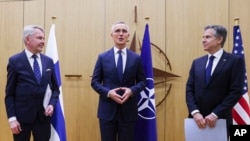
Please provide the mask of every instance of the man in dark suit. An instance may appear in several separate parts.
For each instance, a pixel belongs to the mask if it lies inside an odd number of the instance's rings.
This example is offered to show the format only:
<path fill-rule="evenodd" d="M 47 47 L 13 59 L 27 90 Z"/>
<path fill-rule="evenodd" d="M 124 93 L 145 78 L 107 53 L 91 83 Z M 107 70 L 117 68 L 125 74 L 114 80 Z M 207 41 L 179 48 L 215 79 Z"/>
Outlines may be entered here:
<path fill-rule="evenodd" d="M 21 52 L 10 57 L 7 67 L 7 80 L 6 89 L 5 104 L 8 118 L 11 130 L 13 134 L 14 141 L 30 141 L 31 132 L 33 135 L 34 141 L 49 141 L 50 135 L 50 117 L 53 113 L 55 105 L 58 99 L 59 93 L 59 88 L 56 80 L 56 76 L 54 70 L 54 64 L 52 59 L 40 53 L 44 47 L 44 30 L 39 26 L 33 25 L 29 25 L 24 28 L 23 36 L 23 40 L 25 45 L 25 49 Z M 43 106 L 43 102 L 45 94 L 46 89 L 49 84 L 52 94 L 50 99 L 48 105 Z M 35 60 L 39 64 L 36 64 L 38 69 L 35 74 L 33 70 Z M 33 58 L 34 54 L 37 57 Z M 36 78 L 36 73 L 38 75 Z"/>
<path fill-rule="evenodd" d="M 129 37 L 129 27 L 123 22 L 117 22 L 112 25 L 111 31 L 111 36 L 114 41 L 114 47 L 111 49 L 99 55 L 94 69 L 91 84 L 92 88 L 99 94 L 98 115 L 100 127 L 101 137 L 102 141 L 121 141 L 134 141 L 134 133 L 135 123 L 137 119 L 137 102 L 136 95 L 140 93 L 145 87 L 145 76 L 142 65 L 141 61 L 140 56 L 126 48 L 126 44 Z M 122 66 L 122 71 L 120 75 L 119 71 L 119 53 L 121 50 Z"/>
<path fill-rule="evenodd" d="M 199 128 L 206 128 L 207 126 L 211 128 L 215 127 L 217 119 L 226 119 L 227 123 L 227 127 L 232 124 L 232 116 L 231 111 L 233 107 L 237 102 L 241 96 L 241 90 L 243 87 L 242 83 L 244 74 L 244 66 L 243 59 L 239 57 L 229 53 L 223 50 L 223 46 L 226 40 L 227 34 L 227 30 L 223 26 L 217 25 L 210 25 L 205 27 L 202 41 L 204 49 L 209 54 L 194 60 L 191 67 L 186 85 L 186 101 L 189 113 L 189 117 L 193 118 Z M 208 70 L 210 62 L 212 63 L 210 73 Z M 210 56 L 214 56 L 212 61 L 209 60 Z M 208 79 L 205 74 L 209 72 Z"/>

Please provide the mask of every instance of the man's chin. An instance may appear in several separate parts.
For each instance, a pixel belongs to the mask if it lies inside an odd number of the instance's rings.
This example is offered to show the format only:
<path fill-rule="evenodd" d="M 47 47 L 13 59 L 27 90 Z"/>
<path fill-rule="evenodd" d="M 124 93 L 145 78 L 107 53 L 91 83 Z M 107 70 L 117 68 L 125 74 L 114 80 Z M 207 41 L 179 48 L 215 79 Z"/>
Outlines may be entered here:
<path fill-rule="evenodd" d="M 116 43 L 120 46 L 125 46 L 127 44 L 123 42 L 119 42 L 121 43 Z"/>
<path fill-rule="evenodd" d="M 208 49 L 206 48 L 204 48 L 204 51 L 208 51 Z"/>
<path fill-rule="evenodd" d="M 40 52 L 39 53 L 43 51 L 43 49 L 40 49 L 36 51 Z"/>

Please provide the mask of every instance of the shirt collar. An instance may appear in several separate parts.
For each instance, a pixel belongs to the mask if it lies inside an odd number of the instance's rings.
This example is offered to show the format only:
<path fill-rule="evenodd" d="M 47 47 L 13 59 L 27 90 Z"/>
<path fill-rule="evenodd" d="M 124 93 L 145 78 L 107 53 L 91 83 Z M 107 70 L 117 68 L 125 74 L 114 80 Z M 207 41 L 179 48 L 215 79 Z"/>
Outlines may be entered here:
<path fill-rule="evenodd" d="M 114 46 L 114 52 L 115 54 L 121 49 L 118 49 L 118 48 Z M 125 55 L 127 50 L 126 49 L 126 47 L 121 50 Z"/>
<path fill-rule="evenodd" d="M 28 58 L 32 58 L 33 53 L 26 49 L 25 48 L 25 52 Z M 40 58 L 40 53 L 35 54 L 37 55 L 37 58 Z"/>
<path fill-rule="evenodd" d="M 223 53 L 223 49 L 222 48 L 220 49 L 216 52 L 213 54 L 208 54 L 208 58 L 212 55 L 216 57 L 214 58 L 220 59 Z"/>

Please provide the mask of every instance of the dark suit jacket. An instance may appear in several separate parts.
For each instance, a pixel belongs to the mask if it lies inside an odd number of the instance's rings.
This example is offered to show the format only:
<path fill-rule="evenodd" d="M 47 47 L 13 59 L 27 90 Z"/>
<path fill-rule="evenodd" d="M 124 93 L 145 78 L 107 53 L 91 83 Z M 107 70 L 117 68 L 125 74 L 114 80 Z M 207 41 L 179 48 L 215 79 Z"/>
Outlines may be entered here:
<path fill-rule="evenodd" d="M 241 91 L 243 87 L 244 69 L 244 63 L 243 59 L 235 55 L 230 54 L 224 51 L 222 56 L 217 65 L 214 71 L 208 84 L 206 86 L 205 77 L 205 70 L 207 59 L 207 55 L 194 60 L 192 64 L 186 86 L 186 100 L 189 112 L 189 117 L 192 117 L 191 112 L 196 109 L 200 110 L 200 112 L 204 117 L 212 112 L 216 114 L 219 118 L 223 118 L 228 120 L 228 124 L 232 123 L 231 122 L 231 111 L 233 107 L 237 102 L 242 95 Z"/>
<path fill-rule="evenodd" d="M 52 96 L 49 104 L 53 105 L 55 107 L 59 94 L 59 88 L 56 80 L 56 76 L 54 71 L 54 67 L 53 60 L 45 55 L 41 54 L 42 72 L 42 79 L 40 84 L 37 83 L 35 76 L 25 53 L 23 50 L 22 52 L 12 56 L 9 60 L 7 67 L 8 74 L 7 75 L 6 93 L 5 100 L 5 104 L 8 118 L 15 116 L 19 122 L 30 123 L 34 121 L 38 116 L 41 121 L 49 121 L 49 117 L 44 116 L 43 100 L 48 83 L 49 83 L 52 91 Z"/>
<path fill-rule="evenodd" d="M 124 104 L 120 105 L 121 111 L 125 120 L 130 121 L 135 121 L 137 118 L 137 100 L 136 95 L 140 93 L 145 87 L 145 74 L 142 66 L 141 59 L 139 55 L 127 49 L 127 57 L 126 66 L 124 72 L 122 81 L 119 80 L 118 73 L 116 68 L 114 52 L 113 48 L 99 55 L 94 69 L 92 78 L 91 85 L 95 91 L 99 94 L 98 117 L 98 118 L 108 120 L 112 120 L 117 112 L 118 104 L 111 99 L 110 100 L 107 96 L 109 90 L 119 87 L 129 87 L 132 91 L 134 96 L 129 98 Z"/>

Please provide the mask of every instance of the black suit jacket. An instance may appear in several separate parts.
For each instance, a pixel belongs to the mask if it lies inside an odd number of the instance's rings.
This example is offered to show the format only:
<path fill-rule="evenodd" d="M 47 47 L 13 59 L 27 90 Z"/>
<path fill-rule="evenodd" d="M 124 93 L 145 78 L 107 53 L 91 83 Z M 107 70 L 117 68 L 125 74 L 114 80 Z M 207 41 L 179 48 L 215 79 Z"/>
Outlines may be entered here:
<path fill-rule="evenodd" d="M 244 69 L 244 63 L 243 59 L 235 55 L 228 53 L 224 51 L 222 56 L 217 65 L 214 71 L 208 84 L 206 84 L 205 79 L 205 70 L 207 59 L 207 55 L 194 60 L 192 64 L 186 86 L 186 102 L 188 107 L 189 113 L 189 117 L 192 117 L 191 112 L 197 108 L 204 117 L 208 115 L 213 112 L 220 118 L 228 119 L 227 123 L 230 124 L 232 120 L 231 111 L 233 107 L 237 102 L 242 95 L 241 91 L 243 87 Z"/>
<path fill-rule="evenodd" d="M 42 68 L 42 79 L 40 84 L 37 83 L 36 79 L 31 66 L 24 51 L 12 56 L 9 60 L 7 67 L 7 80 L 6 89 L 5 104 L 8 118 L 15 116 L 19 122 L 30 123 L 34 121 L 38 116 L 41 121 L 49 121 L 50 118 L 44 115 L 43 100 L 48 83 L 51 88 L 52 92 L 52 96 L 49 103 L 55 107 L 59 94 L 59 87 L 57 83 L 54 68 L 53 60 L 50 58 L 40 53 L 41 58 Z"/>
<path fill-rule="evenodd" d="M 137 118 L 137 100 L 136 95 L 140 93 L 145 87 L 145 80 L 146 80 L 144 71 L 142 66 L 141 59 L 139 55 L 127 49 L 127 57 L 126 64 L 122 80 L 120 81 L 117 70 L 115 60 L 114 52 L 113 48 L 99 55 L 94 69 L 92 78 L 91 85 L 95 91 L 99 94 L 98 115 L 99 119 L 111 120 L 113 119 L 119 106 L 122 114 L 125 120 L 130 121 L 135 121 Z M 129 98 L 124 104 L 120 105 L 115 102 L 107 97 L 108 91 L 119 87 L 129 87 L 132 91 L 134 96 Z"/>

